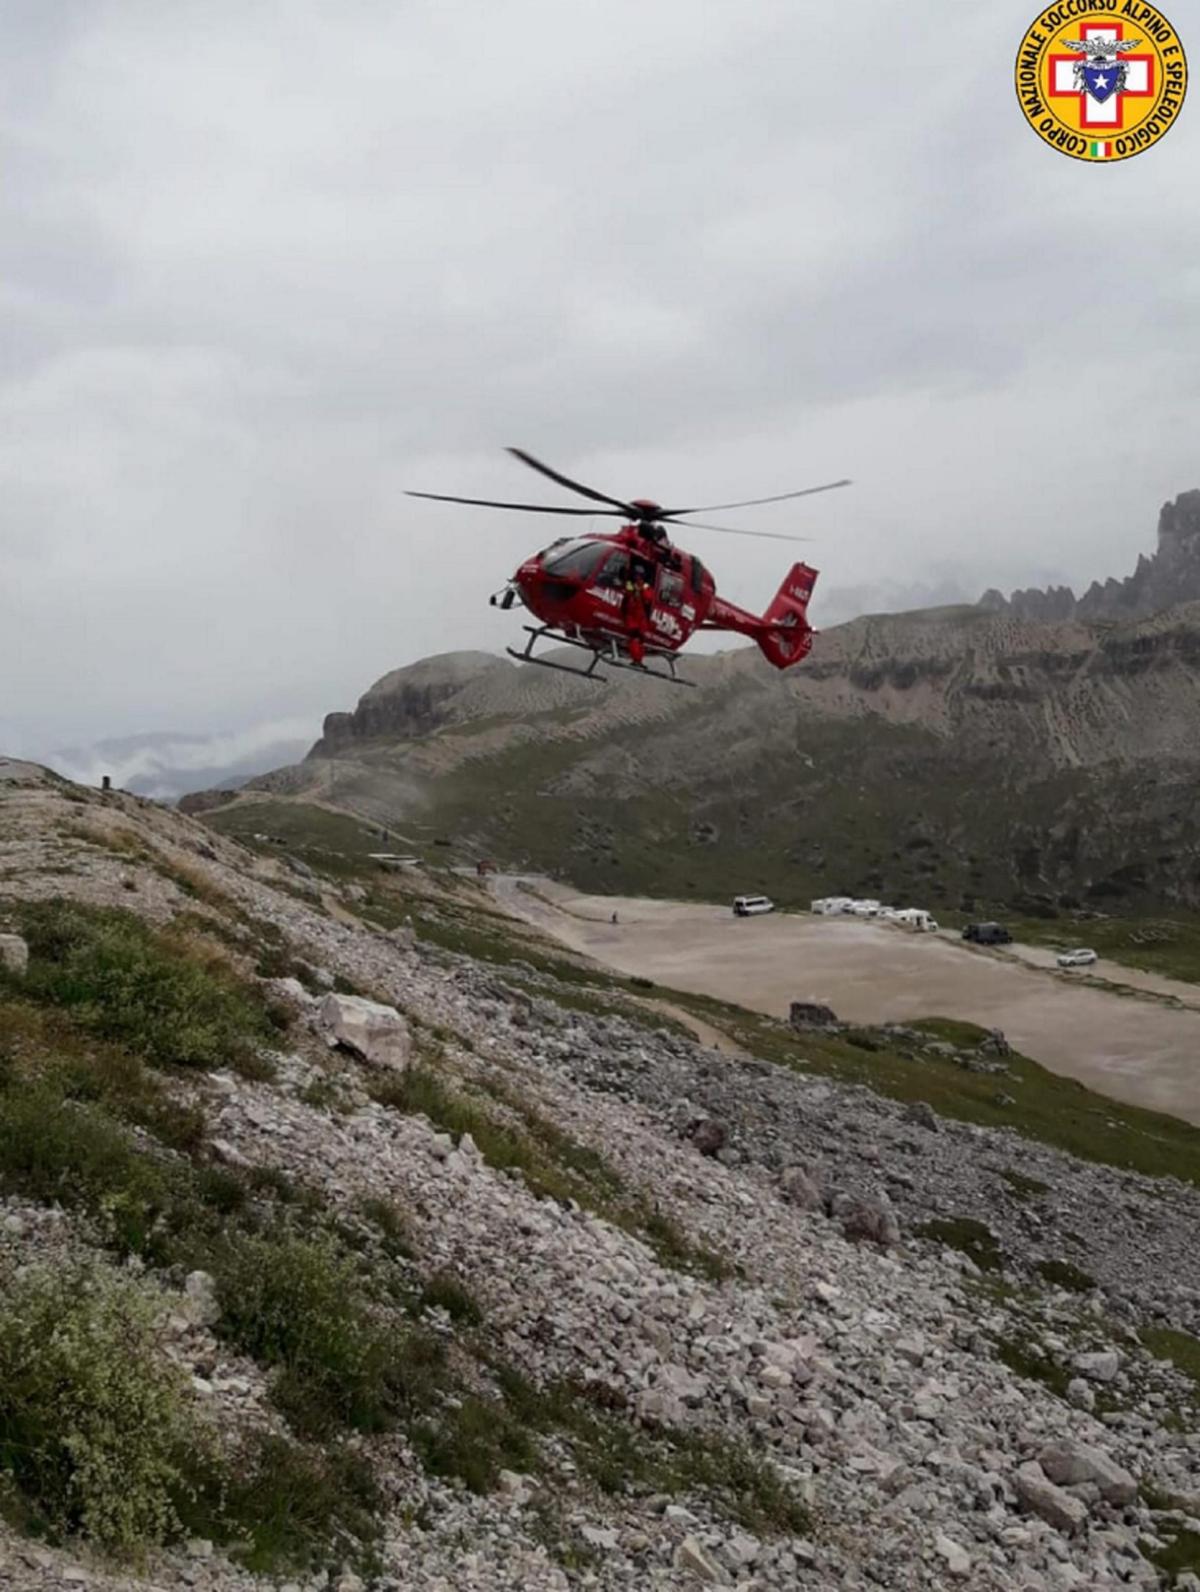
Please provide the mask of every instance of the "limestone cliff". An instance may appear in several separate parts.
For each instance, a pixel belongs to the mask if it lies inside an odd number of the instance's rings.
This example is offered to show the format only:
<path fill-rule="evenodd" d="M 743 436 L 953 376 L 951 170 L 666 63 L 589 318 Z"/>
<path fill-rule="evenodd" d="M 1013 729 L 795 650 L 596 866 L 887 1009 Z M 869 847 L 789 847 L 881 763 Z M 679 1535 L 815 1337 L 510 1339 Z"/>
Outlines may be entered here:
<path fill-rule="evenodd" d="M 1156 552 L 1151 558 L 1141 554 L 1134 573 L 1123 580 L 1095 581 L 1079 599 L 1067 586 L 1015 591 L 1009 600 L 993 589 L 983 596 L 980 605 L 990 612 L 1041 621 L 1118 619 L 1150 616 L 1178 603 L 1200 600 L 1200 490 L 1193 490 L 1164 505 L 1160 514 Z"/>

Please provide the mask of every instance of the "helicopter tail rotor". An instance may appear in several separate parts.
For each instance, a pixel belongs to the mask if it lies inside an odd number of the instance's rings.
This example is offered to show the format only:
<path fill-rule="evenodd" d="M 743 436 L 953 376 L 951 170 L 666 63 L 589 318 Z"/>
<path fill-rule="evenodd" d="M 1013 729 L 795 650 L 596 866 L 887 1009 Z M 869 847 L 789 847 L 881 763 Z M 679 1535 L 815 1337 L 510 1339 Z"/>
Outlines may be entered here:
<path fill-rule="evenodd" d="M 776 668 L 783 669 L 801 661 L 811 649 L 813 631 L 808 623 L 807 612 L 818 572 L 804 563 L 796 563 L 789 571 L 763 617 L 761 626 L 754 637 L 761 651 Z"/>

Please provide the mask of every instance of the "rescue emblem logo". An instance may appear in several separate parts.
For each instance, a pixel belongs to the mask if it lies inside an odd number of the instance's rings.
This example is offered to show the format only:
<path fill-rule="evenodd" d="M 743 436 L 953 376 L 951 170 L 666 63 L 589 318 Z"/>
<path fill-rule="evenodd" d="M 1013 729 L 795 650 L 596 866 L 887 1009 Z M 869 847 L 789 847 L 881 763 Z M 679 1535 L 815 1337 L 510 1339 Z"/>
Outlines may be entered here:
<path fill-rule="evenodd" d="M 1062 0 L 1039 15 L 1022 40 L 1016 63 L 1016 92 L 1026 119 L 1043 141 L 1074 159 L 1103 162 L 1130 158 L 1157 143 L 1174 125 L 1187 93 L 1187 63 L 1183 44 L 1162 12 L 1140 0 Z"/>

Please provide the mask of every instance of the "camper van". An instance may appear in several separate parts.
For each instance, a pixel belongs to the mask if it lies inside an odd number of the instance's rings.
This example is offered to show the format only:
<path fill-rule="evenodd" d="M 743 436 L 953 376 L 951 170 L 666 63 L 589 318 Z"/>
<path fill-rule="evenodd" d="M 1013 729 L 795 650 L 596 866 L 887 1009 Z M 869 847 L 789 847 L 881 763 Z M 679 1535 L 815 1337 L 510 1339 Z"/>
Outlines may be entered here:
<path fill-rule="evenodd" d="M 939 927 L 938 923 L 927 910 L 922 909 L 908 908 L 896 913 L 894 920 L 901 926 L 917 932 L 937 933 Z"/>
<path fill-rule="evenodd" d="M 812 900 L 810 908 L 811 912 L 816 915 L 841 915 L 846 913 L 853 904 L 853 898 L 846 896 L 834 896 Z"/>
<path fill-rule="evenodd" d="M 738 916 L 743 916 L 757 915 L 774 911 L 774 904 L 768 897 L 761 895 L 750 895 L 736 897 L 733 904 L 733 913 Z"/>

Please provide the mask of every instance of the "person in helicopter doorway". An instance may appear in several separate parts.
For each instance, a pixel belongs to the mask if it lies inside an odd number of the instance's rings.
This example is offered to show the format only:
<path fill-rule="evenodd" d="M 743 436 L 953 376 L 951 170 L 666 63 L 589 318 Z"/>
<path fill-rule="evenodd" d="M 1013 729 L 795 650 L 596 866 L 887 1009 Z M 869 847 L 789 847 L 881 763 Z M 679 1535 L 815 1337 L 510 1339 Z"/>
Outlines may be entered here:
<path fill-rule="evenodd" d="M 631 661 L 638 666 L 642 665 L 645 654 L 645 646 L 649 631 L 650 606 L 653 598 L 653 567 L 635 556 L 630 562 L 622 611 L 629 633 L 628 644 Z"/>

